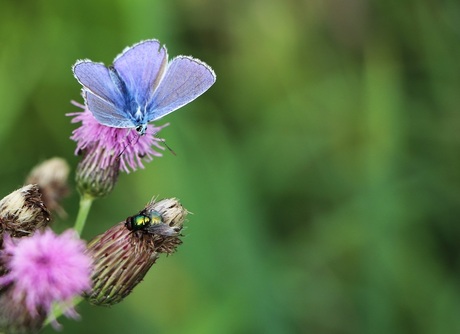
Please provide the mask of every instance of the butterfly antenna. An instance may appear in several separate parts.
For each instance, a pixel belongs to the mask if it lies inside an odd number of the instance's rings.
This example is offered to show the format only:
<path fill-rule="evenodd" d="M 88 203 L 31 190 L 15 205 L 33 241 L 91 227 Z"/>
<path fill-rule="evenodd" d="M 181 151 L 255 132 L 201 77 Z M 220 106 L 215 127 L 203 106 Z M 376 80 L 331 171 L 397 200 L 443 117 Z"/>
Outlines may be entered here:
<path fill-rule="evenodd" d="M 122 151 L 118 156 L 119 159 L 125 151 L 128 146 L 133 144 L 133 142 L 129 140 L 129 134 L 131 130 L 130 128 L 126 136 L 126 138 L 128 142 L 125 147 L 124 147 Z M 134 145 L 137 144 L 138 140 L 139 140 L 139 136 L 138 135 L 137 140 L 134 144 Z"/>
<path fill-rule="evenodd" d="M 166 141 L 162 138 L 156 138 L 158 139 L 162 142 L 171 153 L 175 156 L 177 156 L 174 150 L 169 147 L 166 143 Z"/>
<path fill-rule="evenodd" d="M 177 155 L 173 149 L 167 145 L 165 139 L 158 137 L 155 135 L 159 132 L 158 131 L 152 135 L 154 136 L 154 137 L 163 143 L 170 152 L 175 156 L 177 156 Z"/>
<path fill-rule="evenodd" d="M 119 154 L 117 158 L 120 159 L 118 158 L 122 158 L 121 157 L 125 151 L 129 144 L 127 144 Z"/>
<path fill-rule="evenodd" d="M 157 137 L 155 136 L 156 134 L 153 136 L 163 143 L 170 152 L 175 156 L 177 155 L 173 149 L 169 146 L 167 145 L 165 140 L 162 138 Z M 128 144 L 124 147 L 122 151 L 118 156 L 119 159 L 125 151 L 128 146 L 133 144 L 133 141 L 130 141 L 128 136 L 130 132 L 129 131 L 126 137 L 128 141 Z M 135 145 L 137 144 L 140 138 L 138 135 L 134 144 Z M 131 131 L 131 130 L 132 129 L 128 130 Z"/>

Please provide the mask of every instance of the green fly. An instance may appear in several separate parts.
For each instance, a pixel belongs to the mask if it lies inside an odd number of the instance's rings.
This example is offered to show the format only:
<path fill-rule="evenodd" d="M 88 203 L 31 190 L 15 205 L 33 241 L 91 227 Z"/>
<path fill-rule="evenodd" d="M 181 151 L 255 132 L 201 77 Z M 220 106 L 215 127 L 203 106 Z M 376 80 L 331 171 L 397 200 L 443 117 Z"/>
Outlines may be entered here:
<path fill-rule="evenodd" d="M 177 236 L 180 231 L 176 228 L 174 228 L 163 222 L 162 217 L 160 213 L 154 210 L 148 210 L 146 209 L 141 211 L 137 214 L 133 216 L 127 218 L 125 224 L 126 228 L 131 231 L 142 231 L 151 234 L 155 234 L 165 236 Z"/>

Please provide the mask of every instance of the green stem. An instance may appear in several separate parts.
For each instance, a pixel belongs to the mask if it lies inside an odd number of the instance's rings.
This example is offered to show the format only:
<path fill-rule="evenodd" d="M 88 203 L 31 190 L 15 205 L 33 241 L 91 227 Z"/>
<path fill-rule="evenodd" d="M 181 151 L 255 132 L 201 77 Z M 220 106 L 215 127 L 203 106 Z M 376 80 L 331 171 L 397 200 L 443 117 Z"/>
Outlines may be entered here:
<path fill-rule="evenodd" d="M 55 321 L 62 315 L 64 310 L 63 308 L 58 306 L 55 304 L 52 309 L 51 314 L 49 314 L 42 327 L 43 328 L 48 325 L 53 321 Z M 72 304 L 74 306 L 78 305 L 80 302 L 84 300 L 84 298 L 80 296 L 78 296 L 73 299 Z"/>
<path fill-rule="evenodd" d="M 80 205 L 79 210 L 75 224 L 74 228 L 77 232 L 80 236 L 82 232 L 89 212 L 94 198 L 90 196 L 86 195 L 82 195 L 80 199 Z"/>

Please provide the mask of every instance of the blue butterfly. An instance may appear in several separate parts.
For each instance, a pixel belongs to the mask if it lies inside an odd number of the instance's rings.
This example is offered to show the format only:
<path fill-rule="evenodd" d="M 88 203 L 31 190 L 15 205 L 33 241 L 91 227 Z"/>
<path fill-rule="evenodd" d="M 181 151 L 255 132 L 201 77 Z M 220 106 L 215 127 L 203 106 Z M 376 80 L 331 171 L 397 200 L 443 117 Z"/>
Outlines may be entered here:
<path fill-rule="evenodd" d="M 87 107 L 92 113 L 98 122 L 109 127 L 122 128 L 135 128 L 139 135 L 144 135 L 149 122 L 157 120 L 192 101 L 202 94 L 212 86 L 216 79 L 215 73 L 208 65 L 201 61 L 188 56 L 177 56 L 169 62 L 166 48 L 156 40 L 146 40 L 125 49 L 121 54 L 116 57 L 112 66 L 107 67 L 103 64 L 85 60 L 78 61 L 73 67 L 73 74 L 83 87 L 83 92 Z"/>

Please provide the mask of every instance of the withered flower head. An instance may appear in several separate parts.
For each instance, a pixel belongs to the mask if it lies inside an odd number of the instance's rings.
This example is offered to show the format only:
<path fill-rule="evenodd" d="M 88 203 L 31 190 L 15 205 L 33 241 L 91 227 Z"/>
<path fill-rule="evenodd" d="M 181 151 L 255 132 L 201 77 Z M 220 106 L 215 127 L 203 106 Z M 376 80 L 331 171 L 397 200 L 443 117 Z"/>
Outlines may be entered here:
<path fill-rule="evenodd" d="M 66 216 L 64 209 L 59 204 L 63 197 L 67 196 L 69 192 L 68 183 L 67 183 L 70 167 L 64 159 L 56 157 L 45 161 L 35 167 L 26 179 L 26 183 L 31 184 L 36 184 L 38 185 L 43 196 L 42 197 L 44 203 L 50 211 L 55 211 L 62 217 Z"/>
<path fill-rule="evenodd" d="M 41 194 L 39 190 L 39 186 L 35 184 L 29 184 L 11 193 L 0 201 L 0 241 L 3 240 L 3 233 L 8 232 L 11 236 L 16 238 L 31 235 L 37 230 L 46 227 L 50 221 L 50 213 L 43 202 Z"/>
<path fill-rule="evenodd" d="M 109 306 L 122 301 L 144 277 L 150 268 L 162 253 L 172 254 L 182 242 L 180 232 L 188 212 L 182 206 L 177 199 L 173 198 L 150 203 L 136 216 L 144 214 L 147 218 L 151 212 L 159 213 L 160 217 L 153 217 L 151 222 L 146 221 L 146 225 L 151 224 L 163 224 L 159 230 L 150 230 L 143 228 L 127 229 L 128 222 L 132 217 L 114 226 L 88 243 L 88 252 L 93 258 L 94 267 L 92 276 L 93 282 L 93 290 L 86 297 L 92 304 Z M 168 231 L 158 235 L 158 231 Z"/>

